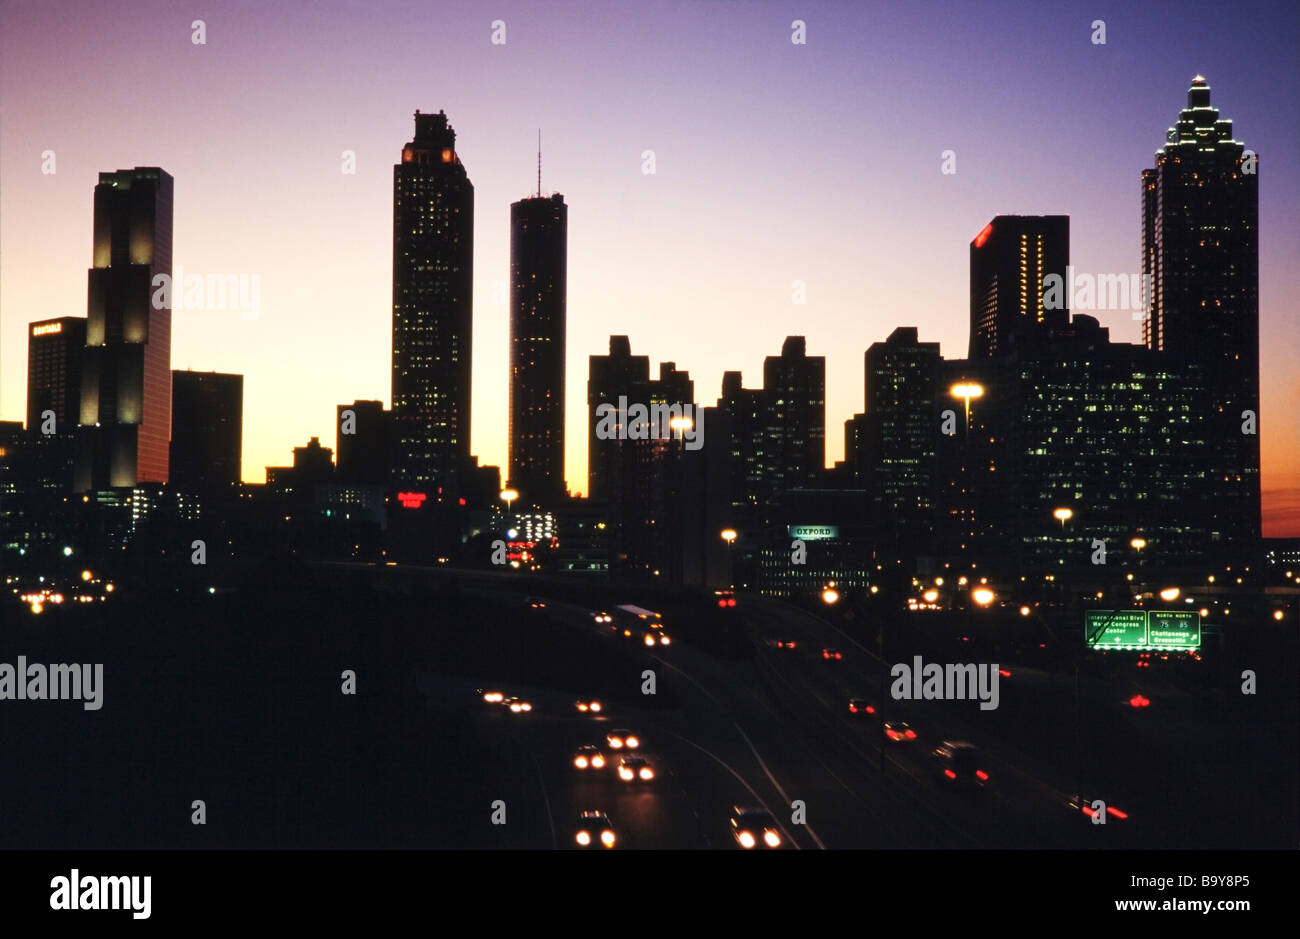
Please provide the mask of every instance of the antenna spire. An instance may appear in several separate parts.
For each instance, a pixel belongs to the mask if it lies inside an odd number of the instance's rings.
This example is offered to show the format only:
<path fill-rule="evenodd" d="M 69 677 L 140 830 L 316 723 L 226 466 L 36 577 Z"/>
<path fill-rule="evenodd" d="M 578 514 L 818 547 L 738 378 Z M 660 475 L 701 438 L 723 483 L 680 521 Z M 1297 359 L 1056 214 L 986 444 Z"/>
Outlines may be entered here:
<path fill-rule="evenodd" d="M 539 127 L 538 134 L 538 171 L 537 196 L 539 199 L 541 195 L 541 132 Z"/>

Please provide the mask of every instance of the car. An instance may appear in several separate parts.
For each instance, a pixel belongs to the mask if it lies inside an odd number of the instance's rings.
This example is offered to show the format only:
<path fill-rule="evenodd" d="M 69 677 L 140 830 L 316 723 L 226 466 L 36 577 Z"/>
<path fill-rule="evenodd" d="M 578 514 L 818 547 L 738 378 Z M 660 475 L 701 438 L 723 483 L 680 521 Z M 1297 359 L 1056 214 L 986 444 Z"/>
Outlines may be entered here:
<path fill-rule="evenodd" d="M 639 748 L 639 739 L 632 731 L 622 728 L 618 728 L 610 731 L 606 736 L 607 745 L 612 749 L 626 749 L 630 750 Z"/>
<path fill-rule="evenodd" d="M 532 704 L 515 696 L 510 696 L 503 699 L 500 703 L 514 713 L 530 712 L 532 709 Z"/>
<path fill-rule="evenodd" d="M 620 760 L 617 770 L 618 778 L 624 782 L 643 781 L 651 781 L 655 775 L 653 768 L 647 760 L 641 757 L 625 757 Z"/>
<path fill-rule="evenodd" d="M 823 660 L 843 660 L 843 653 L 836 649 L 827 647 L 822 649 L 821 653 Z"/>
<path fill-rule="evenodd" d="M 740 848 L 751 849 L 761 845 L 773 849 L 781 847 L 782 839 L 776 821 L 772 814 L 764 809 L 738 806 L 732 809 L 730 816 L 730 825 L 733 836 Z"/>
<path fill-rule="evenodd" d="M 611 624 L 613 621 L 612 616 L 606 612 L 602 611 L 593 611 L 591 614 L 594 622 L 598 624 Z"/>
<path fill-rule="evenodd" d="M 596 700 L 578 700 L 575 704 L 578 711 L 586 713 L 598 713 L 602 711 L 602 706 L 600 702 Z"/>
<path fill-rule="evenodd" d="M 876 709 L 866 698 L 850 698 L 848 705 L 849 712 L 856 715 L 867 715 L 874 714 Z"/>
<path fill-rule="evenodd" d="M 598 770 L 604 768 L 606 760 L 603 754 L 596 745 L 582 745 L 577 748 L 573 761 L 574 766 L 580 770 L 593 769 Z"/>
<path fill-rule="evenodd" d="M 715 593 L 717 606 L 720 608 L 734 608 L 736 604 L 735 590 L 717 590 Z"/>
<path fill-rule="evenodd" d="M 665 634 L 659 629 L 652 627 L 650 631 L 643 633 L 643 643 L 648 647 L 653 647 L 657 645 L 667 645 L 671 642 L 670 637 Z"/>
<path fill-rule="evenodd" d="M 883 724 L 886 739 L 898 743 L 905 743 L 915 740 L 917 736 L 915 732 L 908 723 L 901 721 L 890 721 Z"/>
<path fill-rule="evenodd" d="M 493 690 L 477 689 L 486 703 L 501 704 L 504 700 L 504 695 L 501 691 Z"/>
<path fill-rule="evenodd" d="M 525 599 L 525 605 L 532 609 L 543 609 L 548 605 L 544 598 L 530 596 Z"/>
<path fill-rule="evenodd" d="M 1127 812 L 1102 800 L 1098 800 L 1090 796 L 1073 795 L 1067 803 L 1068 808 L 1081 813 L 1090 819 L 1099 814 L 1099 809 L 1094 807 L 1094 802 L 1101 801 L 1105 804 L 1105 822 L 1114 820 L 1127 820 L 1129 816 Z"/>
<path fill-rule="evenodd" d="M 599 844 L 606 848 L 614 848 L 616 841 L 616 836 L 614 828 L 607 814 L 602 811 L 581 811 L 577 817 L 575 828 L 575 843 L 582 848 L 593 847 Z"/>
<path fill-rule="evenodd" d="M 797 648 L 797 642 L 792 639 L 776 639 L 772 641 L 775 648 L 786 650 L 793 650 Z"/>
<path fill-rule="evenodd" d="M 971 743 L 964 741 L 944 741 L 931 752 L 941 780 L 960 788 L 979 788 L 984 786 L 989 780 L 984 757 L 980 750 Z"/>

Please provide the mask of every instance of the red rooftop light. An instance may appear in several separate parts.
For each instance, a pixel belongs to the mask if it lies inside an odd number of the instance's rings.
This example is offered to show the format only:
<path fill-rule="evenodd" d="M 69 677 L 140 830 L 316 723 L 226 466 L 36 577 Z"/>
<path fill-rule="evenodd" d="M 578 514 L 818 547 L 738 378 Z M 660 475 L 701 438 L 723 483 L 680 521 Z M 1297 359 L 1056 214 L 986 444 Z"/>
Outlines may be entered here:
<path fill-rule="evenodd" d="M 982 247 L 991 234 L 993 226 L 990 221 L 979 233 L 976 238 L 974 243 L 977 248 Z"/>

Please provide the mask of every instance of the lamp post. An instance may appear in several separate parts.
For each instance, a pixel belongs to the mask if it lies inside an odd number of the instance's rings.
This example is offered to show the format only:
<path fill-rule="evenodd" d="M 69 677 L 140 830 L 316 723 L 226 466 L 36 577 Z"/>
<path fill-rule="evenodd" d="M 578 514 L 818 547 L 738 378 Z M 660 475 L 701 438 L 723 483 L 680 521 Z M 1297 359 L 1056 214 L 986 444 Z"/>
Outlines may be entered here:
<path fill-rule="evenodd" d="M 727 528 L 720 531 L 720 536 L 727 545 L 727 577 L 729 585 L 734 588 L 735 587 L 734 572 L 734 565 L 732 557 L 732 545 L 738 535 L 737 531 L 732 528 Z"/>
<path fill-rule="evenodd" d="M 982 397 L 984 390 L 982 385 L 972 382 L 963 382 L 952 385 L 949 393 L 954 397 L 962 398 L 964 402 L 965 424 L 965 434 L 967 441 L 969 438 L 970 402 L 972 398 Z"/>

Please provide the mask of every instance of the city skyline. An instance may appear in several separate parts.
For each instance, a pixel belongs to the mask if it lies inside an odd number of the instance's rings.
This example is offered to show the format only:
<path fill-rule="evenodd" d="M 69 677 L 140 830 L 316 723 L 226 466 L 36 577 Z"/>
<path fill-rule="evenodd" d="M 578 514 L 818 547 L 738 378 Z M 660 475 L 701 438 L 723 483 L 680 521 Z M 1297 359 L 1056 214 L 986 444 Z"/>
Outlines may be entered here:
<path fill-rule="evenodd" d="M 1295 132 L 1280 115 L 1265 118 L 1270 91 L 1239 76 L 1243 68 L 1214 67 L 1215 53 L 1205 53 L 1179 71 L 1159 75 L 1140 97 L 1153 105 L 1137 128 L 1106 137 L 1093 197 L 1052 193 L 1064 182 L 1032 175 L 1018 190 L 999 178 L 1001 173 L 980 150 L 978 163 L 962 145 L 963 125 L 959 119 L 948 134 L 933 128 L 935 145 L 924 151 L 904 151 L 895 169 L 905 189 L 941 195 L 937 187 L 948 184 L 966 200 L 957 211 L 946 214 L 944 226 L 920 236 L 908 234 L 881 245 L 877 256 L 868 248 L 865 256 L 897 260 L 899 247 L 925 243 L 935 271 L 912 264 L 899 270 L 895 263 L 872 265 L 870 276 L 843 255 L 850 248 L 859 251 L 881 234 L 875 230 L 846 239 L 842 214 L 828 211 L 820 190 L 810 180 L 807 192 L 841 242 L 832 248 L 830 261 L 811 257 L 815 251 L 794 245 L 790 237 L 817 233 L 816 225 L 798 200 L 781 204 L 795 210 L 788 225 L 762 239 L 731 224 L 731 240 L 753 250 L 756 264 L 777 243 L 789 256 L 779 271 L 766 270 L 757 278 L 720 244 L 713 270 L 699 270 L 700 259 L 676 260 L 665 275 L 666 285 L 634 276 L 652 259 L 675 253 L 661 244 L 681 234 L 667 220 L 671 213 L 654 209 L 654 196 L 632 190 L 632 185 L 664 183 L 674 203 L 681 188 L 681 173 L 666 173 L 673 150 L 666 142 L 657 149 L 658 169 L 652 176 L 642 172 L 642 147 L 629 154 L 625 177 L 612 177 L 603 191 L 622 194 L 593 203 L 591 190 L 582 179 L 582 165 L 573 151 L 547 156 L 562 165 L 556 176 L 579 184 L 565 187 L 575 212 L 571 234 L 570 342 L 567 385 L 570 401 L 583 400 L 573 389 L 583 387 L 586 355 L 600 352 L 611 333 L 629 334 L 634 347 L 654 362 L 671 361 L 692 374 L 701 404 L 712 404 L 724 370 L 742 370 L 749 388 L 760 386 L 759 368 L 784 336 L 794 333 L 808 335 L 808 353 L 827 357 L 827 464 L 842 456 L 839 428 L 844 420 L 861 411 L 861 357 L 867 347 L 886 338 L 898 326 L 917 326 L 924 342 L 939 341 L 947 359 L 957 358 L 965 346 L 967 319 L 965 247 L 990 217 L 1005 213 L 1069 214 L 1072 228 L 1072 262 L 1078 270 L 1117 273 L 1139 272 L 1140 217 L 1135 207 L 1138 173 L 1149 166 L 1163 129 L 1174 122 L 1192 71 L 1203 71 L 1216 91 L 1214 101 L 1238 125 L 1238 135 L 1260 154 L 1261 331 L 1263 403 L 1261 408 L 1265 535 L 1300 533 L 1300 480 L 1295 475 L 1300 445 L 1289 431 L 1289 408 L 1300 401 L 1300 383 L 1295 386 L 1295 343 L 1289 340 L 1294 325 L 1282 312 L 1295 306 L 1286 299 L 1296 293 L 1296 278 L 1283 266 L 1288 250 L 1294 255 L 1295 233 L 1286 228 L 1282 211 L 1294 198 L 1294 182 L 1286 175 L 1284 162 L 1295 157 L 1295 148 L 1284 148 Z M 329 438 L 329 425 L 338 402 L 375 397 L 391 404 L 390 389 L 368 377 L 374 355 L 386 358 L 384 304 L 350 320 L 327 320 L 325 329 L 312 320 L 311 305 L 296 304 L 277 311 L 274 323 L 268 322 L 271 307 L 265 302 L 259 316 L 247 319 L 228 310 L 177 316 L 172 366 L 246 374 L 249 382 L 243 479 L 261 481 L 264 466 L 282 463 L 290 449 L 313 435 Z M 509 276 L 499 248 L 489 248 L 489 261 L 480 246 L 502 245 L 507 239 L 506 211 L 513 198 L 499 198 L 503 191 L 514 197 L 527 179 L 523 155 L 531 162 L 533 126 L 522 121 L 508 146 L 502 146 L 503 129 L 483 122 L 485 113 L 455 102 L 464 95 L 433 92 L 423 92 L 409 104 L 426 108 L 444 107 L 456 124 L 477 188 L 474 295 L 477 341 L 474 348 L 476 413 L 469 448 L 485 462 L 506 467 L 504 405 L 507 371 L 491 364 L 506 357 L 505 307 L 491 301 L 496 283 L 505 284 Z M 41 186 L 14 186 L 15 163 L 12 109 L 8 107 L 15 84 L 10 68 L 0 65 L 4 79 L 5 129 L 2 160 L 5 201 L 0 237 L 4 238 L 3 350 L 4 380 L 0 411 L 5 417 L 20 417 L 25 406 L 22 362 L 26 355 L 24 330 L 30 322 L 84 311 L 84 280 L 79 306 L 59 297 L 76 297 L 77 286 L 60 286 L 60 277 L 39 278 L 52 265 L 66 272 L 73 259 L 40 260 L 28 274 L 23 268 L 29 245 L 15 243 L 14 218 L 30 218 L 31 196 Z M 224 191 L 206 191 L 203 172 L 185 177 L 186 162 L 149 154 L 149 142 L 143 135 L 129 145 L 138 165 L 164 165 L 177 179 L 176 207 L 178 236 L 177 266 L 203 272 L 261 274 L 270 299 L 276 268 L 253 257 L 238 263 L 209 263 L 201 253 L 180 254 L 179 238 L 183 218 L 190 218 L 189 237 L 194 237 L 194 213 L 212 209 L 212 198 L 226 198 Z M 319 355 L 305 354 L 313 378 L 304 385 L 279 387 L 268 395 L 265 389 L 279 373 L 261 360 L 272 334 L 282 329 L 320 332 L 309 343 L 304 335 L 296 341 Z M 570 408 L 566 418 L 567 438 L 566 467 L 570 488 L 585 493 L 586 438 L 583 409 Z M 42 179 L 60 190 L 79 187 L 87 164 L 97 172 L 112 164 L 131 165 L 131 160 L 82 153 L 73 160 L 56 149 L 62 161 L 57 174 Z M 377 142 L 365 134 L 354 148 L 367 177 L 385 173 L 381 153 L 394 149 L 393 137 Z M 1119 342 L 1141 342 L 1141 325 L 1125 311 L 1101 311 L 1095 314 Z M 605 264 L 593 263 L 592 228 L 605 226 L 595 238 L 620 238 L 635 245 Z M 941 138 L 955 144 L 958 173 L 948 178 L 940 174 Z M 894 297 L 900 289 L 910 293 L 908 304 L 878 310 L 868 320 L 859 311 L 876 307 L 876 297 Z M 410 120 L 405 101 L 380 108 L 385 127 Z M 751 163 L 758 166 L 747 179 L 762 179 L 765 154 L 751 155 L 741 147 L 740 169 Z M 609 176 L 626 159 L 603 152 L 596 166 L 600 175 Z M 1084 165 L 1069 170 L 1064 162 L 1048 168 L 1062 177 L 1082 173 L 1085 183 L 1094 176 Z M 510 175 L 497 171 L 504 154 L 517 152 L 519 171 Z M 276 360 L 284 373 L 292 375 L 297 365 L 281 346 Z M 996 122 L 1002 133 L 1022 132 L 1025 125 L 1010 117 Z M 85 227 L 89 222 L 66 208 L 57 218 L 69 219 L 65 227 Z M 807 302 L 800 307 L 792 299 L 794 281 L 805 283 Z M 630 290 L 648 288 L 651 296 L 641 302 L 624 304 Z M 1111 48 L 1087 46 L 1086 35 L 1078 40 L 1080 53 L 1110 54 Z M 788 29 L 782 33 L 778 19 L 768 25 L 775 39 L 790 46 Z M 391 289 L 382 276 L 376 283 L 360 277 L 369 293 Z M 338 173 L 338 159 L 322 148 L 319 162 Z M 30 299 L 36 287 L 55 306 L 35 306 Z M 1003 186 L 994 196 L 985 191 L 990 172 Z M 365 215 L 382 217 L 386 206 L 366 203 Z M 330 290 L 327 278 L 311 290 L 320 301 Z M 723 128 L 723 139 L 746 139 L 733 125 Z M 1124 173 L 1106 174 L 1115 162 L 1124 164 Z M 796 151 L 811 157 L 806 144 L 793 143 Z M 731 284 L 731 291 L 718 294 L 719 280 Z M 85 217 L 85 188 L 81 188 L 80 215 Z M 819 33 L 812 31 L 808 49 L 815 49 Z M 598 289 L 620 279 L 624 282 L 618 289 Z M 14 59 L 6 47 L 4 62 L 21 61 L 21 53 Z M 18 140 L 25 140 L 21 113 L 18 126 Z M 1134 148 L 1119 141 L 1132 138 L 1142 143 Z M 346 183 L 350 178 L 340 172 L 334 183 Z M 84 271 L 84 239 L 80 246 L 80 265 Z M 807 122 L 807 128 L 825 128 L 825 123 Z M 1122 43 L 1112 25 L 1112 44 Z M 594 215 L 611 215 L 614 219 L 593 220 Z M 750 322 L 747 305 L 758 311 Z M 925 208 L 918 203 L 916 209 L 924 219 Z M 1278 489 L 1293 491 L 1280 499 Z M 634 258 L 638 251 L 645 257 L 639 264 Z M 325 167 L 318 182 L 326 185 Z M 830 45 L 829 30 L 820 33 Z M 48 236 L 34 240 L 39 244 L 49 242 Z M 726 311 L 710 317 L 711 308 Z M 699 277 L 689 277 L 693 265 Z"/>

